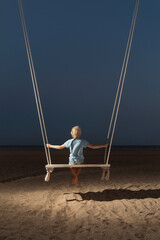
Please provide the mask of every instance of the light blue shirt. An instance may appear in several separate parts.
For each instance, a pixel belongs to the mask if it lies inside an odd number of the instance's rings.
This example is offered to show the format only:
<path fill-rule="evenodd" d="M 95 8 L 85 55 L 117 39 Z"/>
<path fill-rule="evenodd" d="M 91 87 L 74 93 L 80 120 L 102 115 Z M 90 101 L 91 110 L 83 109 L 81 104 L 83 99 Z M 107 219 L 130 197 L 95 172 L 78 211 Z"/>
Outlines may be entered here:
<path fill-rule="evenodd" d="M 72 138 L 74 139 L 70 139 L 64 143 L 65 147 L 70 149 L 69 164 L 79 164 L 83 163 L 84 157 L 83 152 L 83 148 L 86 148 L 88 146 L 89 142 L 83 139 L 75 138 L 77 139 Z"/>

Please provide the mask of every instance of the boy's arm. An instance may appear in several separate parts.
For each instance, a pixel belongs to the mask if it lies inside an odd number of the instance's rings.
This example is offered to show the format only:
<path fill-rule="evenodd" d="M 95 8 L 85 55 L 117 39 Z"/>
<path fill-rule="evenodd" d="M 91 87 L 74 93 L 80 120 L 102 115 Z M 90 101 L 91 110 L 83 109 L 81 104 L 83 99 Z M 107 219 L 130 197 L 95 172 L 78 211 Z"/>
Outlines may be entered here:
<path fill-rule="evenodd" d="M 88 144 L 88 147 L 92 149 L 106 148 L 108 147 L 108 144 L 100 145 L 94 145 Z"/>
<path fill-rule="evenodd" d="M 52 148 L 60 150 L 66 148 L 64 144 L 62 145 L 55 145 L 47 144 L 45 145 L 49 148 Z"/>

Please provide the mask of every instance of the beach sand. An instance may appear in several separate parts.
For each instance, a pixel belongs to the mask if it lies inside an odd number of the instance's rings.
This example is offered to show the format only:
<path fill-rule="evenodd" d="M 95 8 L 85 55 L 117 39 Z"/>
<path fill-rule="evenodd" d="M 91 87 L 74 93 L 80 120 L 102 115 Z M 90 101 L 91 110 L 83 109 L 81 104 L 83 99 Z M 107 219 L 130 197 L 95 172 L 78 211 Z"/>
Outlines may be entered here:
<path fill-rule="evenodd" d="M 72 176 L 69 169 L 55 170 L 51 176 L 50 182 L 44 182 L 45 172 L 45 157 L 42 151 L 29 150 L 13 151 L 6 150 L 0 151 L 0 161 L 1 165 L 0 176 L 0 240 L 7 240 L 78 240 L 83 239 L 94 240 L 98 239 L 105 240 L 134 240 L 138 239 L 153 240 L 160 240 L 160 150 L 133 150 L 113 151 L 111 155 L 111 173 L 109 182 L 104 182 L 100 180 L 101 174 L 101 169 L 83 169 L 79 177 L 79 183 L 75 186 L 70 185 Z M 86 153 L 89 162 L 96 161 L 102 158 L 102 151 L 90 151 Z M 56 160 L 61 163 L 67 161 L 67 152 L 64 151 L 60 153 L 56 152 Z"/>

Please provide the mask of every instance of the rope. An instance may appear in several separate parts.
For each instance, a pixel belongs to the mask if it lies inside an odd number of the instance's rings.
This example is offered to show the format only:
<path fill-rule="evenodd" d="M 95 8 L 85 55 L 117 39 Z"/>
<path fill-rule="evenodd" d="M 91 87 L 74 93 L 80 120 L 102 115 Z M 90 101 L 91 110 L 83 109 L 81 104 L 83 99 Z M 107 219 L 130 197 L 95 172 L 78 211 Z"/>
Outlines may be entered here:
<path fill-rule="evenodd" d="M 37 82 L 36 77 L 31 51 L 28 34 L 25 20 L 22 3 L 21 0 L 18 0 L 19 7 L 21 19 L 25 42 L 27 54 L 29 65 L 32 82 L 35 98 L 38 115 L 41 131 L 42 135 L 43 143 L 45 151 L 47 162 L 49 164 L 51 164 L 51 157 L 49 148 L 46 147 L 46 143 L 48 143 L 48 139 L 46 130 L 44 118 L 40 98 Z"/>
<path fill-rule="evenodd" d="M 108 156 L 107 153 L 107 148 L 105 148 L 104 161 L 107 165 L 109 161 L 109 160 L 112 143 L 116 125 L 119 109 L 122 95 L 124 84 L 128 63 L 133 37 L 136 21 L 137 16 L 138 12 L 139 4 L 140 0 L 136 0 L 136 2 L 133 16 L 130 30 L 126 48 L 123 62 L 121 72 L 119 81 L 116 95 L 113 109 L 111 117 L 111 119 L 107 136 L 107 141 L 109 140 L 112 124 L 114 118 L 114 123 L 113 125 L 111 138 L 108 152 Z M 120 90 L 120 94 L 119 92 Z M 117 102 L 118 100 L 118 104 Z M 116 110 L 116 114 L 115 112 Z M 115 115 L 115 119 L 114 117 Z M 107 161 L 106 159 L 107 157 Z"/>
<path fill-rule="evenodd" d="M 107 136 L 107 142 L 109 139 L 112 127 L 112 131 L 111 137 L 110 144 L 107 156 L 107 147 L 105 150 L 104 161 L 107 165 L 109 161 L 109 160 L 112 143 L 116 125 L 119 109 L 123 90 L 126 73 L 127 68 L 128 64 L 133 37 L 136 21 L 139 5 L 140 0 L 136 0 L 136 3 L 132 20 L 132 22 L 128 39 L 124 58 L 121 71 L 120 77 L 116 94 L 115 100 L 111 117 L 111 119 Z M 48 164 L 51 164 L 51 159 L 50 152 L 49 148 L 46 148 L 46 143 L 48 143 L 48 139 L 45 124 L 42 108 L 36 77 L 30 46 L 28 34 L 24 15 L 23 8 L 21 0 L 18 0 L 19 7 L 22 25 L 24 36 L 26 48 L 28 59 L 31 76 L 33 87 L 35 98 L 37 109 L 39 120 L 42 136 L 45 151 L 46 157 Z M 113 122 L 114 119 L 114 124 Z"/>

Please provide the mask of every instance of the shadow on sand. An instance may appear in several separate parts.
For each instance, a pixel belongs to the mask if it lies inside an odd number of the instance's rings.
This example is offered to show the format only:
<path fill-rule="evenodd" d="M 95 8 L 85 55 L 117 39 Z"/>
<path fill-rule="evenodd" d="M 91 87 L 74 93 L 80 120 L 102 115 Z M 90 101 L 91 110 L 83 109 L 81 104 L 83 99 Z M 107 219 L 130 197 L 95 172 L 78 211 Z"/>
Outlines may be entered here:
<path fill-rule="evenodd" d="M 82 193 L 78 192 L 73 194 L 78 195 L 80 196 L 82 200 L 73 199 L 67 201 L 82 201 L 86 200 L 103 201 L 109 201 L 127 199 L 137 199 L 154 198 L 160 198 L 160 189 L 150 190 L 152 189 L 146 190 L 133 191 L 131 190 L 121 189 L 115 190 L 117 189 L 112 189 L 108 190 L 108 189 L 101 192 L 92 192 Z"/>

